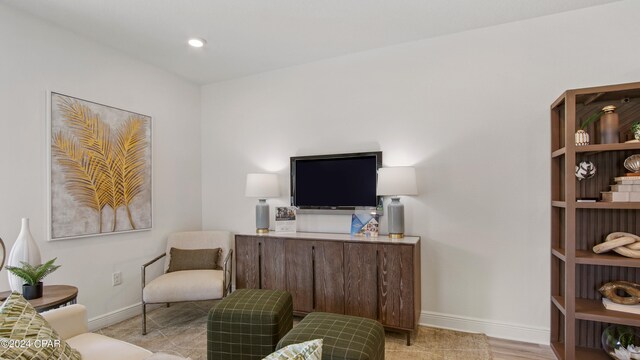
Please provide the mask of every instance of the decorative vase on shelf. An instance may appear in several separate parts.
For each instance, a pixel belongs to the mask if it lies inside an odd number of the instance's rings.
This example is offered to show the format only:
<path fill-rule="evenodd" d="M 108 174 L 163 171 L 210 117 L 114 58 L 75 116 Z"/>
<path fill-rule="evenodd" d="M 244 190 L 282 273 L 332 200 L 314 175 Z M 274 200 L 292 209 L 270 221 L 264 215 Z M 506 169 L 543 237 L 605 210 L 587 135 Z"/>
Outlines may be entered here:
<path fill-rule="evenodd" d="M 11 250 L 6 264 L 10 266 L 14 266 L 18 267 L 22 266 L 21 262 L 26 262 L 34 266 L 37 266 L 41 264 L 41 257 L 39 249 L 30 231 L 28 218 L 22 218 L 22 224 L 20 232 Z M 11 290 L 22 293 L 23 286 L 24 281 L 10 272 L 8 272 L 8 279 Z"/>
<path fill-rule="evenodd" d="M 576 146 L 580 146 L 589 145 L 590 141 L 589 134 L 585 131 L 581 129 L 582 130 L 578 130 L 575 134 L 575 144 Z"/>
<path fill-rule="evenodd" d="M 600 143 L 605 144 L 619 143 L 619 119 L 618 115 L 615 111 L 616 107 L 612 105 L 608 105 L 610 106 L 606 106 L 601 110 L 605 112 L 600 118 Z"/>
<path fill-rule="evenodd" d="M 628 326 L 618 325 L 611 325 L 604 330 L 601 338 L 603 349 L 612 359 L 621 360 L 625 360 L 640 359 L 640 333 L 633 328 Z"/>

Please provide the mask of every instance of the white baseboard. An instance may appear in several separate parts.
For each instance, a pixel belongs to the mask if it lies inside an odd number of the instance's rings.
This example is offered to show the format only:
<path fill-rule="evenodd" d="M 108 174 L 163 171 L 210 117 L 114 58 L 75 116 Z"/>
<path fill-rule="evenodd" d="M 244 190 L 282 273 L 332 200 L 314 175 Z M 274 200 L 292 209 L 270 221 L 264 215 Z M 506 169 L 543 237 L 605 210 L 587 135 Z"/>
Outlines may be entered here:
<path fill-rule="evenodd" d="M 421 325 L 454 330 L 464 332 L 483 333 L 491 337 L 548 345 L 550 337 L 550 331 L 546 328 L 531 327 L 522 325 L 454 315 L 423 311 L 420 316 L 419 323 Z M 95 331 L 142 314 L 141 303 L 137 303 L 130 306 L 116 310 L 106 314 L 89 319 L 88 324 L 90 331 Z M 160 306 L 162 304 L 155 304 L 146 306 L 148 311 Z"/>
<path fill-rule="evenodd" d="M 549 345 L 550 334 L 550 330 L 547 328 L 524 326 L 519 324 L 515 324 L 461 316 L 426 311 L 422 311 L 419 321 L 420 325 L 442 328 L 465 332 L 482 333 L 492 337 L 532 343 Z"/>
<path fill-rule="evenodd" d="M 139 315 L 142 313 L 142 305 L 140 302 L 93 318 L 88 320 L 88 326 L 90 331 L 95 331 L 103 328 L 123 321 Z M 147 305 L 147 312 L 162 305 L 160 304 L 155 304 L 151 305 Z"/>

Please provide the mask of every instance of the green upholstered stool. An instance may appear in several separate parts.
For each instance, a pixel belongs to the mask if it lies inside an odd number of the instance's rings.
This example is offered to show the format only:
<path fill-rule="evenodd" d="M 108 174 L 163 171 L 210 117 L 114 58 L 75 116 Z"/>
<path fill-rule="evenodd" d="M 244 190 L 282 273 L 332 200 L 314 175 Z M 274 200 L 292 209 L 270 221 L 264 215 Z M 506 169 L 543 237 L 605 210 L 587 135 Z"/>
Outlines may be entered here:
<path fill-rule="evenodd" d="M 207 360 L 257 360 L 265 357 L 274 351 L 279 340 L 293 327 L 293 316 L 292 295 L 285 291 L 250 289 L 241 289 L 234 292 L 219 302 L 209 311 L 207 327 Z"/>
<path fill-rule="evenodd" d="M 385 353 L 385 337 L 383 325 L 374 320 L 352 316 L 317 312 L 309 314 L 293 329 L 283 337 L 277 345 L 277 349 L 293 344 L 316 339 L 323 339 L 322 354 L 322 360 L 344 359 L 351 360 L 383 360 Z"/>

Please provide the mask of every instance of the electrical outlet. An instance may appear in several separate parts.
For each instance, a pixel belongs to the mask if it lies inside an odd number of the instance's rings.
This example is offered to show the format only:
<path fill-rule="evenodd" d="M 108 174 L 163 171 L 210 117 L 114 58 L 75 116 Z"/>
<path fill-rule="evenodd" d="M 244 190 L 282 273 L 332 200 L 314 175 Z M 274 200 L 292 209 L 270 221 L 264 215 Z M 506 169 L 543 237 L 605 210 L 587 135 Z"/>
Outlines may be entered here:
<path fill-rule="evenodd" d="M 119 272 L 114 272 L 112 275 L 112 286 L 116 286 L 122 284 L 122 273 L 118 271 Z"/>

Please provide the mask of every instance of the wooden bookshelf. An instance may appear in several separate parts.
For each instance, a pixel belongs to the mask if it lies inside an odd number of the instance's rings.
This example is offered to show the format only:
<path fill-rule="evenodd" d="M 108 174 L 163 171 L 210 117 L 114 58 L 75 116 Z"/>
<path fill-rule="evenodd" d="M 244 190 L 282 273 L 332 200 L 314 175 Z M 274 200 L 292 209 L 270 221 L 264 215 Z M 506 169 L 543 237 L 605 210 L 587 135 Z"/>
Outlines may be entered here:
<path fill-rule="evenodd" d="M 577 202 L 583 198 L 601 198 L 600 193 L 609 190 L 616 177 L 625 175 L 624 159 L 630 155 L 640 153 L 640 143 L 624 143 L 632 138 L 631 125 L 634 121 L 640 121 L 640 82 L 592 88 L 567 90 L 551 106 L 551 242 L 550 246 L 551 266 L 551 320 L 551 348 L 558 359 L 578 360 L 609 359 L 600 342 L 602 331 L 611 324 L 616 324 L 640 327 L 640 315 L 607 310 L 602 304 L 602 298 L 597 289 L 608 281 L 623 280 L 640 283 L 640 259 L 627 258 L 615 253 L 595 254 L 590 250 L 612 232 L 619 231 L 640 234 L 640 202 Z M 591 145 L 575 146 L 574 134 L 586 118 L 607 105 L 616 105 L 620 121 L 620 144 L 599 144 L 599 121 L 594 122 L 585 129 L 590 136 Z M 575 165 L 582 161 L 592 161 L 597 169 L 594 178 L 578 181 L 575 176 Z"/>

